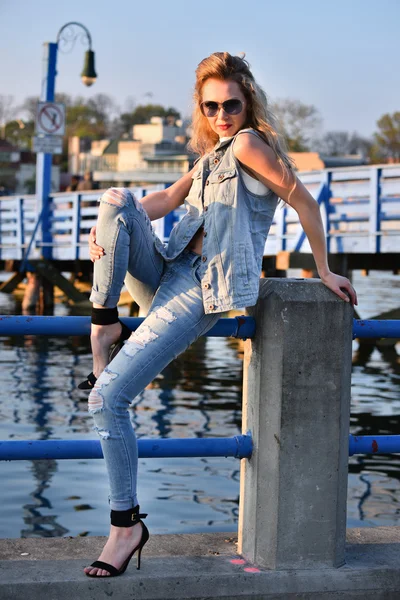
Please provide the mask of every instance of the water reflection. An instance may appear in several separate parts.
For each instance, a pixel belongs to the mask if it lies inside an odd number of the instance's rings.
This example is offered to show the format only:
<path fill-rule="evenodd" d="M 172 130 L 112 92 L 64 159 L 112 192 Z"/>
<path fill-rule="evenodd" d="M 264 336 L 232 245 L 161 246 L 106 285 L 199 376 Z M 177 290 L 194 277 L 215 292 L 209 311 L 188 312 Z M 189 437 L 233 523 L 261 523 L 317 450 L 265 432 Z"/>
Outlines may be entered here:
<path fill-rule="evenodd" d="M 77 390 L 77 385 L 91 369 L 90 345 L 87 338 L 51 338 L 33 336 L 1 339 L 2 393 L 0 397 L 0 439 L 94 439 L 93 424 L 87 412 L 87 394 Z M 202 338 L 167 367 L 134 401 L 131 416 L 138 437 L 223 437 L 237 435 L 241 430 L 241 394 L 243 341 L 228 338 Z M 0 499 L 3 509 L 2 537 L 57 537 L 67 535 L 106 535 L 108 527 L 107 478 L 103 461 L 36 461 L 0 464 L 0 475 L 7 484 L 2 486 Z M 139 497 L 148 514 L 153 533 L 217 531 L 237 532 L 240 463 L 236 459 L 214 458 L 193 459 L 139 459 Z M 400 434 L 400 345 L 359 345 L 355 341 L 353 360 L 351 434 Z M 400 524 L 400 455 L 351 457 L 349 464 L 349 488 L 348 503 L 349 525 Z M 13 314 L 17 310 L 8 297 L 4 306 L 0 297 L 0 312 Z M 57 314 L 66 314 L 67 308 L 57 305 Z"/>
<path fill-rule="evenodd" d="M 23 506 L 23 520 L 27 528 L 21 530 L 20 537 L 24 538 L 29 537 L 61 537 L 67 534 L 69 530 L 62 526 L 57 520 L 57 515 L 50 515 L 42 514 L 41 509 L 48 510 L 52 510 L 51 502 L 43 495 L 45 490 L 49 488 L 53 475 L 57 470 L 57 461 L 51 460 L 31 461 L 31 471 L 36 482 L 36 489 L 30 494 L 34 501 L 33 503 L 28 503 Z M 62 520 L 62 514 L 59 518 Z"/>

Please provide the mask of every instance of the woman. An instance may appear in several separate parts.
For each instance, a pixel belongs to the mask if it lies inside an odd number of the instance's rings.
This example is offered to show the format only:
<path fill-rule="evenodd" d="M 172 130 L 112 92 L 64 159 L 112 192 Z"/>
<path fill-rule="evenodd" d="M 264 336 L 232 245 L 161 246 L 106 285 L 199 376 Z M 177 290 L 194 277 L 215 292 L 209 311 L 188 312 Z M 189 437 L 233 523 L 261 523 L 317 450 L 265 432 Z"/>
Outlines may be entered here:
<path fill-rule="evenodd" d="M 318 271 L 323 283 L 345 301 L 357 303 L 355 291 L 347 279 L 330 272 L 327 262 L 324 232 L 317 203 L 295 176 L 268 109 L 265 95 L 254 79 L 245 60 L 226 53 L 214 53 L 200 63 L 196 72 L 192 148 L 200 154 L 200 160 L 191 171 L 166 190 L 149 194 L 139 203 L 127 188 L 112 188 L 101 197 L 97 226 L 90 244 L 90 254 L 94 264 L 93 305 L 91 338 L 94 368 L 83 387 L 92 388 L 89 398 L 89 411 L 93 416 L 101 442 L 110 482 L 111 529 L 109 538 L 98 561 L 85 568 L 86 575 L 97 577 L 115 576 L 124 572 L 131 557 L 137 551 L 139 569 L 141 551 L 150 534 L 141 519 L 136 492 L 137 458 L 137 442 L 128 414 L 129 404 L 167 364 L 216 323 L 222 311 L 254 305 L 257 300 L 264 244 L 279 197 L 289 203 L 297 212 L 310 242 Z M 149 313 L 144 322 L 131 336 L 119 321 L 116 307 L 124 280 L 133 297 Z M 149 221 L 163 217 L 185 201 L 187 214 L 173 230 L 166 248 L 153 232 Z"/>

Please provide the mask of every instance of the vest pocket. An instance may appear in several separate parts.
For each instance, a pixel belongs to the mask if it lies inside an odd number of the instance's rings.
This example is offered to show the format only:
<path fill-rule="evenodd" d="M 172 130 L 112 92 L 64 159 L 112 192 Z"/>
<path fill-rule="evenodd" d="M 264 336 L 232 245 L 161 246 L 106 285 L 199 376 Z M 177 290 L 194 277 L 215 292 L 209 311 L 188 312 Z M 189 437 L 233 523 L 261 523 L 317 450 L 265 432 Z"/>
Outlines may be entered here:
<path fill-rule="evenodd" d="M 209 176 L 209 181 L 214 187 L 214 202 L 220 202 L 226 205 L 233 205 L 234 201 L 235 191 L 234 187 L 236 182 L 234 182 L 233 178 L 237 177 L 237 172 L 236 167 L 222 171 L 217 171 Z"/>

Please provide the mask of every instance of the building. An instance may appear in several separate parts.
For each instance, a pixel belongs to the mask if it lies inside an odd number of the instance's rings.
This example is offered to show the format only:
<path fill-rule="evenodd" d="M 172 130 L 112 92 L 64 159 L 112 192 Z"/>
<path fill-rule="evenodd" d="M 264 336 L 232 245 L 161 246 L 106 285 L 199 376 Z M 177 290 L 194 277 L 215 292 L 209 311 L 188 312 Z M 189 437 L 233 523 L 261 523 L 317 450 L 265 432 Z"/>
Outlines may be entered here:
<path fill-rule="evenodd" d="M 93 175 L 93 179 L 97 187 L 102 188 L 113 186 L 142 186 L 159 183 L 173 183 L 190 170 L 196 157 L 186 150 L 190 132 L 189 123 L 184 124 L 179 121 L 171 123 L 160 117 L 153 117 L 149 123 L 132 126 L 132 139 L 92 141 L 90 148 L 82 148 L 84 141 L 77 138 L 71 138 L 69 145 L 69 172 L 80 175 L 89 170 Z M 337 157 L 323 156 L 316 152 L 289 153 L 298 171 L 309 171 L 342 166 L 354 166 L 367 163 L 361 155 Z"/>
<path fill-rule="evenodd" d="M 5 139 L 0 139 L 0 196 L 31 194 L 35 193 L 36 179 L 36 154 L 28 150 L 22 150 L 14 146 Z M 60 167 L 52 165 L 51 190 L 53 192 L 59 191 L 60 187 Z"/>
<path fill-rule="evenodd" d="M 290 152 L 289 155 L 293 160 L 297 171 L 309 171 L 318 170 L 341 167 L 353 167 L 368 164 L 368 160 L 360 154 L 336 156 L 331 156 L 320 154 L 317 152 Z"/>
<path fill-rule="evenodd" d="M 171 124 L 161 117 L 153 117 L 148 124 L 134 125 L 132 129 L 132 139 L 114 140 L 102 140 L 92 142 L 90 150 L 85 152 L 80 151 L 78 138 L 71 138 L 69 145 L 69 169 L 71 173 L 82 174 L 86 171 L 92 171 L 93 179 L 101 189 L 112 185 L 121 186 L 142 186 L 158 183 L 172 183 L 178 179 L 192 167 L 195 156 L 187 151 L 187 143 L 188 139 L 185 126 L 181 121 Z"/>

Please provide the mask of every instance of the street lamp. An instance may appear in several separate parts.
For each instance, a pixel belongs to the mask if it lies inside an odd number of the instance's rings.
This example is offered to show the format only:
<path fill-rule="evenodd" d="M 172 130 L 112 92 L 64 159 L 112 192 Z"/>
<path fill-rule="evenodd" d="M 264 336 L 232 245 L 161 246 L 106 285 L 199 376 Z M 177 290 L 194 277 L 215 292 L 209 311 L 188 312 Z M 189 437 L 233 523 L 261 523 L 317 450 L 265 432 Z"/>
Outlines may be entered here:
<path fill-rule="evenodd" d="M 82 81 L 86 86 L 90 86 L 96 81 L 97 75 L 95 69 L 94 53 L 92 49 L 91 35 L 85 26 L 77 22 L 69 22 L 59 29 L 56 43 L 44 43 L 44 50 L 43 79 L 40 100 L 44 102 L 54 102 L 55 96 L 55 86 L 57 54 L 59 45 L 74 45 L 79 36 L 88 42 L 89 48 L 86 52 L 84 66 L 81 76 Z M 52 153 L 38 152 L 36 164 L 36 197 L 37 213 L 41 222 L 42 254 L 45 259 L 52 259 L 52 243 L 49 204 L 49 197 L 51 190 L 51 179 Z M 74 27 L 84 30 L 76 34 Z"/>
<path fill-rule="evenodd" d="M 79 22 L 69 22 L 60 29 L 57 36 L 57 46 L 61 41 L 65 44 L 74 44 L 79 36 L 73 29 L 74 26 L 80 27 L 83 31 L 89 44 L 89 48 L 86 52 L 84 66 L 81 76 L 82 82 L 89 87 L 96 81 L 97 76 L 95 69 L 94 53 L 92 50 L 92 43 L 91 36 L 87 28 Z"/>

